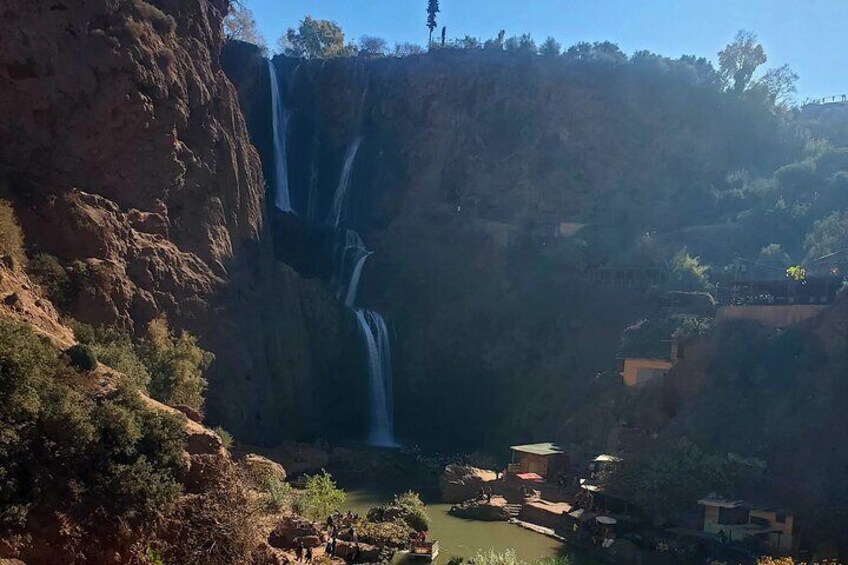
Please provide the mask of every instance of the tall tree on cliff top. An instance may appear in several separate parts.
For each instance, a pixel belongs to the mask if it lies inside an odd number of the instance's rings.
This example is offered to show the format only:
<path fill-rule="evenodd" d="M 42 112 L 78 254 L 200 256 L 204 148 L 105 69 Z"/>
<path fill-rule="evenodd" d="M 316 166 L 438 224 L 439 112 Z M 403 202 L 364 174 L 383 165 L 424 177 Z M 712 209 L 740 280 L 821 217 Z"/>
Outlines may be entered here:
<path fill-rule="evenodd" d="M 237 2 L 232 2 L 223 23 L 224 32 L 227 40 L 236 40 L 248 42 L 264 48 L 266 47 L 265 40 L 258 31 L 256 22 L 252 11 L 245 6 Z"/>
<path fill-rule="evenodd" d="M 297 29 L 290 27 L 278 41 L 278 49 L 287 56 L 311 59 L 318 59 L 350 56 L 356 53 L 356 47 L 352 45 L 346 45 L 344 33 L 338 24 L 332 21 L 315 19 L 307 15 L 300 23 Z"/>
<path fill-rule="evenodd" d="M 763 47 L 757 41 L 756 35 L 749 31 L 739 30 L 734 40 L 718 53 L 720 72 L 726 86 L 738 93 L 743 92 L 750 84 L 754 73 L 759 66 L 766 62 L 767 56 Z"/>
<path fill-rule="evenodd" d="M 432 44 L 432 35 L 437 26 L 436 14 L 440 12 L 439 5 L 439 0 L 428 0 L 427 15 L 428 13 L 427 22 L 427 26 L 429 30 L 429 44 Z"/>

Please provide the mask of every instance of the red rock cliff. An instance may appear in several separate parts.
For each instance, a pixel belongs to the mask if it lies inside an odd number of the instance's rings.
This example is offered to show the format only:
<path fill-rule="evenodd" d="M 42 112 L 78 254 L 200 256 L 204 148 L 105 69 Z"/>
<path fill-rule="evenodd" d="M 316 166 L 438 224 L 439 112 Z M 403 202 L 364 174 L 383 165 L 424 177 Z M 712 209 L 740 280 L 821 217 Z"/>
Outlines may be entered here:
<path fill-rule="evenodd" d="M 324 291 L 273 260 L 268 244 L 262 239 L 265 185 L 257 152 L 249 141 L 235 90 L 220 68 L 221 20 L 227 8 L 227 0 L 11 0 L 0 7 L 0 185 L 15 202 L 30 247 L 56 255 L 66 266 L 79 261 L 86 279 L 69 303 L 68 313 L 81 321 L 138 329 L 158 314 L 166 314 L 174 326 L 191 330 L 216 356 L 211 375 L 209 416 L 250 438 L 271 441 L 281 436 L 310 434 L 321 411 L 313 403 L 316 376 L 330 375 L 338 358 L 335 342 L 340 336 L 342 311 Z"/>

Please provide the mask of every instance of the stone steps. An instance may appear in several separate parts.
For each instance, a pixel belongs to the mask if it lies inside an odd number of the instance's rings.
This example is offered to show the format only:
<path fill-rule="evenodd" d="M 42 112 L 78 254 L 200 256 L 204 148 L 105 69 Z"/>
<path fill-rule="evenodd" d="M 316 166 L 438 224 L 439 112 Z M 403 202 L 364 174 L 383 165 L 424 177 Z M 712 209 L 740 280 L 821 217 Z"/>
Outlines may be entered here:
<path fill-rule="evenodd" d="M 512 518 L 517 518 L 521 511 L 522 505 L 518 504 L 506 504 L 504 507 L 508 513 Z"/>

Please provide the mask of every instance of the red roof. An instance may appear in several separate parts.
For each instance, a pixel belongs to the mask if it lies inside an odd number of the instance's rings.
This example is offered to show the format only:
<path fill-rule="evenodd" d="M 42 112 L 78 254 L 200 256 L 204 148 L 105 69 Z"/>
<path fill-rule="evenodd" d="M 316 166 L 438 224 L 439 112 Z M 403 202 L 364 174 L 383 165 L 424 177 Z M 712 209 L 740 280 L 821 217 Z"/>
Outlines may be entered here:
<path fill-rule="evenodd" d="M 544 481 L 543 477 L 536 473 L 530 472 L 524 473 L 517 473 L 515 476 L 520 479 L 523 480 L 538 482 Z"/>

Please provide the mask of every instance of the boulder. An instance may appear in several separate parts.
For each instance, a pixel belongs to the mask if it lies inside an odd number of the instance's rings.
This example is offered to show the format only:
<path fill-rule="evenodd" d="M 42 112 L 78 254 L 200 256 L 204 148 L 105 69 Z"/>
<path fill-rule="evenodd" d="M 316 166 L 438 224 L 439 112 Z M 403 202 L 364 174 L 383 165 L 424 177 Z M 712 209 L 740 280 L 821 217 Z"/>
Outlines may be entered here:
<path fill-rule="evenodd" d="M 475 497 L 483 484 L 495 480 L 497 476 L 495 472 L 466 465 L 452 464 L 446 466 L 439 480 L 442 500 L 447 503 L 458 503 Z"/>
<path fill-rule="evenodd" d="M 469 500 L 462 503 L 453 505 L 449 511 L 452 515 L 463 518 L 484 521 L 506 521 L 510 519 L 510 515 L 505 505 L 506 501 L 502 498 L 493 499 L 491 503 L 481 500 Z"/>
<path fill-rule="evenodd" d="M 298 543 L 302 543 L 306 547 L 317 547 L 323 544 L 325 539 L 324 534 L 316 524 L 297 516 L 289 515 L 280 519 L 268 537 L 268 543 L 275 548 L 290 549 L 296 547 Z"/>
<path fill-rule="evenodd" d="M 359 563 L 374 563 L 382 561 L 380 549 L 375 546 L 364 543 L 358 543 L 360 553 L 359 558 L 354 562 Z M 340 557 L 346 560 L 350 559 L 354 551 L 357 544 L 349 541 L 338 540 L 337 543 L 335 556 Z"/>
<path fill-rule="evenodd" d="M 263 484 L 268 476 L 273 477 L 282 482 L 286 480 L 287 474 L 282 465 L 263 456 L 252 453 L 248 453 L 241 458 L 238 463 L 247 476 L 250 481 L 257 485 Z"/>

